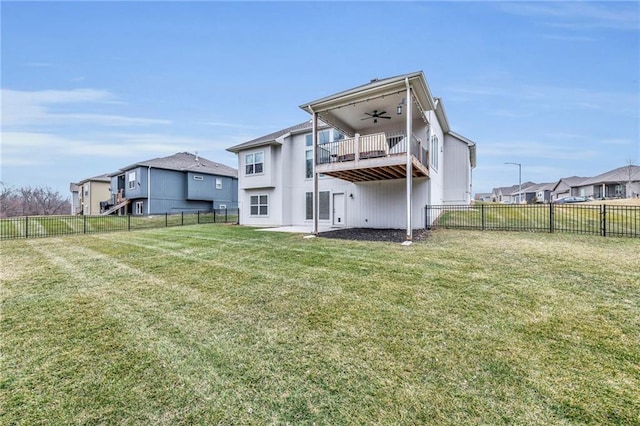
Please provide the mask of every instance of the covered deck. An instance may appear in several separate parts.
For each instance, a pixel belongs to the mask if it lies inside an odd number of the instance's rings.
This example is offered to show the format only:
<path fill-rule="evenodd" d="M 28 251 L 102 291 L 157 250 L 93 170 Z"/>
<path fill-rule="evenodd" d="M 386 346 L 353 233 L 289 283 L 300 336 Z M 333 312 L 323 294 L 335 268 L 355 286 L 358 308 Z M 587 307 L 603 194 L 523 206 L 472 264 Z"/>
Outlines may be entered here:
<path fill-rule="evenodd" d="M 392 132 L 388 134 L 383 132 L 364 135 L 357 134 L 353 137 L 341 139 L 336 141 L 318 145 L 318 161 L 316 166 L 319 173 L 352 182 L 359 182 L 407 178 L 407 140 L 403 132 Z M 412 135 L 410 147 L 411 153 L 411 177 L 429 177 L 428 160 L 428 152 L 421 140 Z"/>

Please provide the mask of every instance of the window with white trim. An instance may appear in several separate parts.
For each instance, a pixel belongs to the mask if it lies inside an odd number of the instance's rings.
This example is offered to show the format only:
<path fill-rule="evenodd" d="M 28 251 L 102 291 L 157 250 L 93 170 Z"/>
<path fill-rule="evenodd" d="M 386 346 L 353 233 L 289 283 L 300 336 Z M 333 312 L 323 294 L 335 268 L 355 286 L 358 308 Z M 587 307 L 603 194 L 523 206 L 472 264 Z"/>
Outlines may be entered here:
<path fill-rule="evenodd" d="M 258 152 L 245 155 L 245 173 L 246 175 L 263 173 L 264 165 L 264 151 Z"/>
<path fill-rule="evenodd" d="M 330 191 L 319 191 L 319 220 L 330 220 Z M 305 201 L 306 205 L 305 211 L 306 213 L 305 218 L 309 220 L 313 219 L 313 212 L 314 208 L 313 203 L 313 193 L 308 191 L 305 195 Z"/>
<path fill-rule="evenodd" d="M 439 157 L 439 141 L 437 135 L 433 135 L 431 139 L 431 151 L 430 155 L 431 161 L 431 166 L 436 170 L 438 169 Z"/>
<path fill-rule="evenodd" d="M 268 195 L 251 195 L 250 198 L 250 216 L 268 216 Z"/>
<path fill-rule="evenodd" d="M 135 203 L 135 214 L 138 215 L 143 215 L 143 206 L 145 204 L 141 201 L 139 201 Z"/>
<path fill-rule="evenodd" d="M 220 190 L 221 188 L 222 190 L 222 178 L 216 178 L 215 185 L 216 189 Z"/>
<path fill-rule="evenodd" d="M 341 140 L 345 138 L 345 135 L 337 129 L 327 129 L 318 132 L 318 148 L 319 164 L 322 164 L 330 162 L 330 147 L 322 147 L 322 145 Z M 314 169 L 313 152 L 313 133 L 305 134 L 305 147 L 311 147 L 311 149 L 305 149 L 305 174 L 306 178 L 312 178 Z M 322 173 L 319 177 L 325 177 Z"/>
<path fill-rule="evenodd" d="M 130 189 L 134 189 L 135 187 L 136 177 L 136 173 L 135 171 L 128 173 L 128 188 Z"/>

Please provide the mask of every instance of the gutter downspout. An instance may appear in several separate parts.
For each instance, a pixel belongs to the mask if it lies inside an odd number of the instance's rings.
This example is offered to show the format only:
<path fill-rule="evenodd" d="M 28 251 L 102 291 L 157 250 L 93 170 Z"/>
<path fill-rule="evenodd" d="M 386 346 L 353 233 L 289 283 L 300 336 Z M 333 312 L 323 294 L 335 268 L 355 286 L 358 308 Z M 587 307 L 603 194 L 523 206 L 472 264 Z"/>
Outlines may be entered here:
<path fill-rule="evenodd" d="M 406 188 L 407 210 L 407 215 L 406 222 L 407 220 L 406 241 L 412 241 L 412 172 L 411 149 L 411 124 L 412 107 L 411 90 L 408 78 L 405 79 L 407 105 L 406 126 L 406 137 L 407 141 L 406 148 Z"/>
<path fill-rule="evenodd" d="M 313 160 L 313 210 L 314 228 L 313 232 L 316 237 L 319 233 L 318 223 L 319 207 L 319 202 L 318 198 L 319 194 L 318 184 L 317 161 L 317 152 L 318 148 L 317 139 L 317 132 L 318 128 L 317 117 L 317 113 L 313 111 L 313 110 L 309 104 L 308 109 L 312 114 L 312 126 Z"/>
<path fill-rule="evenodd" d="M 150 211 L 151 189 L 151 166 L 148 166 L 147 185 L 147 216 L 151 215 Z"/>

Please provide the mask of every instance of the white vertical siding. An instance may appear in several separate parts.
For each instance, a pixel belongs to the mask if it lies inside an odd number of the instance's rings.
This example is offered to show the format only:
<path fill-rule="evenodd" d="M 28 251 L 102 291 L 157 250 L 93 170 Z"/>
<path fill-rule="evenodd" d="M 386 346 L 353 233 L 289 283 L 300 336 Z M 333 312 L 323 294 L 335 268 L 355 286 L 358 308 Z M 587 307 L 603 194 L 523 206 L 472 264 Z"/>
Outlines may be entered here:
<path fill-rule="evenodd" d="M 471 172 L 469 148 L 467 144 L 447 134 L 444 140 L 444 156 L 442 164 L 444 170 L 443 181 L 443 204 L 469 204 L 471 199 Z"/>

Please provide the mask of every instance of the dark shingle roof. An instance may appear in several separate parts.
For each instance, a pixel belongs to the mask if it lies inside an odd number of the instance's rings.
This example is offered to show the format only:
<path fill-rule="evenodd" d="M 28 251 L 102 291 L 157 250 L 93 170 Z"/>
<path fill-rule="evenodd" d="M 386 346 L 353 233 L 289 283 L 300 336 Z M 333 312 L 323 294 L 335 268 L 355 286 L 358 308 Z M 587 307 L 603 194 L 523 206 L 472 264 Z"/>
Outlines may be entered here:
<path fill-rule="evenodd" d="M 294 133 L 306 130 L 311 130 L 312 126 L 311 119 L 295 125 L 272 133 L 226 149 L 228 151 L 236 153 L 242 150 L 259 146 L 272 144 L 280 137 L 288 133 Z"/>
<path fill-rule="evenodd" d="M 238 173 L 237 169 L 218 163 L 214 162 L 202 157 L 186 152 L 181 152 L 167 157 L 157 158 L 136 163 L 122 169 L 117 173 L 111 174 L 113 175 L 140 166 L 180 171 L 189 171 L 207 174 L 212 174 L 224 176 L 237 177 Z"/>
<path fill-rule="evenodd" d="M 625 182 L 629 180 L 634 181 L 640 181 L 640 166 L 631 165 L 620 167 L 591 178 L 586 179 L 577 186 L 582 186 L 605 183 L 616 183 Z"/>

